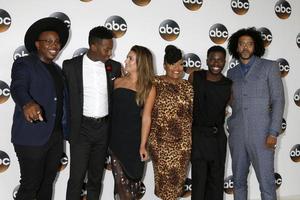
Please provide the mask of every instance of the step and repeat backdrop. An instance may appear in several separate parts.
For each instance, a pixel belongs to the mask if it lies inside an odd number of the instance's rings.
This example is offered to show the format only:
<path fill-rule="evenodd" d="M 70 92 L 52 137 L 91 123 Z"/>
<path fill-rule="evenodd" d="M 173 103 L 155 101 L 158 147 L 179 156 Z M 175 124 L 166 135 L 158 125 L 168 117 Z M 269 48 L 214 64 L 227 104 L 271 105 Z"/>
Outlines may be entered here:
<path fill-rule="evenodd" d="M 63 60 L 85 53 L 88 47 L 88 36 L 89 30 L 96 26 L 103 25 L 115 32 L 116 36 L 113 58 L 123 63 L 130 48 L 136 44 L 148 47 L 154 54 L 157 74 L 164 74 L 163 64 L 164 47 L 169 44 L 173 44 L 182 49 L 184 54 L 184 63 L 186 67 L 206 68 L 206 52 L 209 47 L 217 44 L 226 48 L 228 39 L 232 33 L 241 28 L 255 26 L 260 32 L 267 50 L 264 57 L 278 62 L 284 84 L 286 104 L 282 124 L 282 132 L 279 138 L 279 146 L 276 150 L 275 169 L 275 174 L 278 196 L 283 197 L 299 195 L 300 165 L 300 66 L 300 0 L 228 0 L 224 1 L 216 0 L 86 0 L 53 0 L 45 1 L 29 0 L 25 1 L 9 0 L 0 0 L 0 161 L 0 199 L 13 200 L 18 190 L 20 173 L 17 159 L 10 140 L 10 136 L 14 103 L 10 95 L 10 80 L 11 67 L 14 60 L 28 54 L 23 42 L 25 32 L 31 24 L 41 18 L 51 16 L 61 19 L 68 25 L 70 32 L 70 39 L 56 61 L 60 66 Z M 61 165 L 55 185 L 54 200 L 64 200 L 69 170 L 69 146 L 66 142 L 65 151 L 61 158 Z M 142 199 L 152 200 L 157 199 L 154 194 L 154 182 L 152 164 L 150 160 L 147 164 L 142 191 L 143 195 Z M 224 182 L 224 196 L 226 200 L 233 200 L 234 183 L 232 179 L 230 154 L 228 152 Z M 113 179 L 110 169 L 110 160 L 108 156 L 105 171 L 102 199 L 109 200 L 113 199 Z M 249 199 L 259 199 L 260 195 L 254 171 L 251 168 L 249 178 Z M 185 193 L 182 198 L 189 199 L 192 189 L 190 172 L 188 173 L 185 188 Z M 227 56 L 225 75 L 228 68 L 233 68 L 239 62 Z M 82 187 L 82 199 L 86 199 L 85 185 Z"/>

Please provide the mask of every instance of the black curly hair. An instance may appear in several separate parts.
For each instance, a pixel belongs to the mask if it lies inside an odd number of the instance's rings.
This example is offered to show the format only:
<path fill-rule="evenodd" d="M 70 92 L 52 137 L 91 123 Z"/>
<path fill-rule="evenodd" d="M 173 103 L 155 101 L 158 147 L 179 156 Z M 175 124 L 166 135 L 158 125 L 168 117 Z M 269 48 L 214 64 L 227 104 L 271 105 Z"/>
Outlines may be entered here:
<path fill-rule="evenodd" d="M 228 45 L 227 48 L 229 52 L 230 56 L 231 54 L 233 58 L 238 59 L 239 59 L 239 55 L 237 51 L 238 43 L 238 41 L 241 36 L 249 36 L 253 39 L 255 47 L 254 51 L 254 55 L 255 55 L 259 57 L 263 56 L 265 52 L 265 49 L 261 35 L 262 34 L 258 31 L 257 31 L 255 27 L 250 27 L 252 28 L 244 28 L 239 30 L 231 35 L 228 41 Z"/>
<path fill-rule="evenodd" d="M 175 46 L 173 45 L 168 45 L 167 47 L 166 45 L 164 59 L 164 64 L 173 64 L 177 62 L 178 60 L 182 59 L 182 51 Z"/>

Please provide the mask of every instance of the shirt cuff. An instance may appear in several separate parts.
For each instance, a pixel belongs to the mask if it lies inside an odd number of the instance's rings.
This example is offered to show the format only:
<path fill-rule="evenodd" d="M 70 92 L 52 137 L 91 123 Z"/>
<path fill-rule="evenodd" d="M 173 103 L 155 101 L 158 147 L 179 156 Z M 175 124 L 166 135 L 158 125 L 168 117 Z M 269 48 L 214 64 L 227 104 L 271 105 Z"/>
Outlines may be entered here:
<path fill-rule="evenodd" d="M 269 133 L 270 135 L 276 137 L 280 134 L 276 131 L 271 129 L 270 128 Z"/>

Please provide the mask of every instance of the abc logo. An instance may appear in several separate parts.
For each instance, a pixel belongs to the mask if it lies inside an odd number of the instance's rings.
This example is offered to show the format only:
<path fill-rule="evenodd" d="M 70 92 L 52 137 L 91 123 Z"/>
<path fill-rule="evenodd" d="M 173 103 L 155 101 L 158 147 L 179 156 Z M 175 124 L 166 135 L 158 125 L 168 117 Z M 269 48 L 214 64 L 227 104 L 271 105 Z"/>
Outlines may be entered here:
<path fill-rule="evenodd" d="M 68 164 L 68 160 L 69 161 L 67 156 L 66 153 L 63 153 L 61 157 L 60 162 L 59 170 L 57 171 L 63 171 L 61 170 L 65 169 Z"/>
<path fill-rule="evenodd" d="M 210 38 L 214 43 L 218 44 L 222 44 L 227 40 L 228 36 L 228 32 L 226 27 L 222 24 L 216 24 L 214 25 L 210 28 L 209 33 Z"/>
<path fill-rule="evenodd" d="M 151 0 L 132 0 L 133 3 L 139 6 L 145 6 L 149 4 Z"/>
<path fill-rule="evenodd" d="M 8 155 L 3 151 L 0 150 L 0 173 L 5 171 L 10 165 L 10 159 Z"/>
<path fill-rule="evenodd" d="M 234 12 L 239 15 L 244 15 L 249 9 L 249 4 L 248 0 L 232 0 L 231 3 L 231 7 Z"/>
<path fill-rule="evenodd" d="M 6 102 L 10 96 L 10 91 L 9 87 L 5 82 L 1 81 L 0 82 L 0 104 Z"/>
<path fill-rule="evenodd" d="M 297 106 L 300 106 L 300 89 L 299 89 L 295 92 L 294 97 L 294 101 Z"/>
<path fill-rule="evenodd" d="M 233 176 L 231 175 L 232 176 L 228 176 L 224 181 L 224 189 L 225 193 L 229 194 L 233 194 L 234 187 Z"/>
<path fill-rule="evenodd" d="M 200 9 L 203 3 L 203 0 L 183 0 L 183 3 L 186 8 L 192 11 L 196 11 L 196 10 Z"/>
<path fill-rule="evenodd" d="M 258 30 L 261 34 L 262 40 L 263 38 L 264 47 L 265 47 L 269 46 L 272 41 L 273 37 L 272 39 L 272 34 L 269 29 L 268 29 L 264 27 L 260 28 Z"/>
<path fill-rule="evenodd" d="M 297 145 L 294 145 L 290 151 L 290 158 L 295 162 L 300 162 L 300 144 L 295 144 Z"/>
<path fill-rule="evenodd" d="M 125 21 L 122 17 L 118 16 L 112 16 L 108 18 L 105 23 L 105 27 L 113 31 L 116 38 L 120 38 L 121 37 L 126 33 L 127 29 L 127 25 Z"/>
<path fill-rule="evenodd" d="M 233 57 L 229 63 L 228 68 L 231 69 L 235 67 L 239 64 L 239 61 L 236 59 L 234 58 Z"/>
<path fill-rule="evenodd" d="M 184 198 L 191 196 L 192 188 L 192 179 L 188 178 L 186 178 L 184 185 L 184 191 L 181 197 L 185 197 Z"/>
<path fill-rule="evenodd" d="M 283 117 L 282 122 L 281 129 L 281 133 L 282 133 L 286 130 L 287 124 L 285 119 Z"/>
<path fill-rule="evenodd" d="M 76 50 L 73 54 L 73 58 L 79 56 L 80 56 L 86 53 L 88 50 L 87 48 L 80 48 Z"/>
<path fill-rule="evenodd" d="M 282 176 L 281 178 L 280 174 L 276 173 L 274 174 L 275 180 L 276 189 L 277 189 L 281 186 L 282 182 Z"/>
<path fill-rule="evenodd" d="M 54 17 L 57 18 L 61 20 L 67 25 L 67 26 L 69 30 L 71 26 L 71 22 L 69 17 L 65 14 L 61 12 L 56 12 L 52 14 L 51 13 L 50 17 Z"/>
<path fill-rule="evenodd" d="M 289 73 L 290 69 L 289 63 L 284 58 L 280 58 L 276 60 L 278 63 L 281 75 L 281 77 L 284 77 Z"/>
<path fill-rule="evenodd" d="M 5 11 L 6 10 L 0 9 L 0 32 L 4 32 L 5 31 L 10 27 L 11 23 L 11 19 L 10 15 Z"/>
<path fill-rule="evenodd" d="M 300 32 L 297 36 L 296 41 L 297 46 L 300 48 Z"/>
<path fill-rule="evenodd" d="M 13 194 L 13 199 L 16 199 L 16 196 L 18 192 L 20 185 L 18 185 L 14 188 L 13 192 L 12 196 Z"/>
<path fill-rule="evenodd" d="M 201 61 L 199 57 L 195 54 L 193 53 L 188 53 L 190 54 L 185 54 L 183 57 L 183 63 L 185 67 L 196 67 L 200 68 L 201 66 Z"/>
<path fill-rule="evenodd" d="M 163 39 L 167 41 L 171 41 L 176 40 L 180 33 L 180 30 L 179 25 L 174 21 L 169 19 L 162 21 L 159 27 L 159 31 L 160 35 Z"/>
<path fill-rule="evenodd" d="M 290 4 L 285 0 L 279 0 L 276 4 L 274 10 L 275 8 L 275 12 L 277 16 L 281 19 L 287 19 L 291 14 L 291 10 L 292 12 Z"/>
<path fill-rule="evenodd" d="M 14 52 L 13 56 L 13 60 L 16 60 L 17 58 L 27 56 L 29 53 L 25 47 L 26 46 L 21 46 L 17 48 Z"/>
<path fill-rule="evenodd" d="M 111 162 L 111 158 L 108 154 L 105 159 L 105 164 L 104 162 L 105 168 L 105 169 L 110 170 L 112 170 Z"/>

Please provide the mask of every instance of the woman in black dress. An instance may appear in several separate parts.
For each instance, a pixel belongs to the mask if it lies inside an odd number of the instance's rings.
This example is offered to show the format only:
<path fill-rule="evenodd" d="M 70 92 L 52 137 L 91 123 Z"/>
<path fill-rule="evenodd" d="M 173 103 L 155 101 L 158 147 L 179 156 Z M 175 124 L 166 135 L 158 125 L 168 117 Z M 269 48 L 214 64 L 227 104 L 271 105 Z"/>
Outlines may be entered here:
<path fill-rule="evenodd" d="M 154 77 L 153 61 L 151 52 L 145 47 L 135 45 L 130 50 L 125 61 L 125 76 L 116 79 L 114 84 L 111 135 L 109 149 L 112 165 L 112 170 L 115 182 L 115 186 L 114 193 L 115 199 L 126 200 L 130 200 L 139 199 L 139 188 L 143 174 L 144 168 L 144 164 L 141 159 L 139 151 L 142 132 L 149 132 L 150 128 L 151 120 L 150 114 L 152 109 L 150 106 L 154 100 L 155 94 L 155 90 L 152 84 Z"/>

